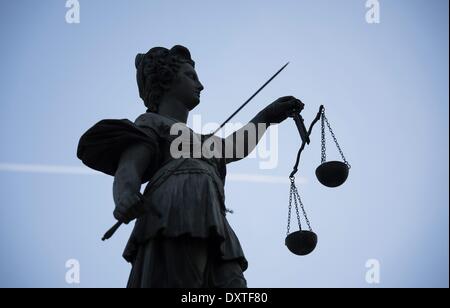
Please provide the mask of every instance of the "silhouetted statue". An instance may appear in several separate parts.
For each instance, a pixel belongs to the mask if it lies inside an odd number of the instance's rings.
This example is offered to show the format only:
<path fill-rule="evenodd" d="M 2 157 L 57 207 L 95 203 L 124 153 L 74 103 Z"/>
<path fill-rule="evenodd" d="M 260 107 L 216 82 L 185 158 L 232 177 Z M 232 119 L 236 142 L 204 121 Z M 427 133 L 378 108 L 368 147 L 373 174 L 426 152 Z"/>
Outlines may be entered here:
<path fill-rule="evenodd" d="M 167 287 L 246 288 L 247 284 L 243 274 L 248 264 L 238 239 L 226 219 L 227 209 L 225 205 L 224 187 L 226 175 L 226 164 L 243 159 L 234 155 L 224 159 L 224 151 L 238 152 L 238 131 L 229 137 L 235 139 L 232 144 L 235 148 L 231 150 L 225 139 L 210 135 L 198 135 L 186 126 L 188 115 L 200 102 L 200 93 L 203 89 L 195 70 L 195 64 L 188 49 L 182 46 L 176 46 L 170 49 L 158 47 L 136 57 L 137 79 L 140 96 L 149 110 L 137 118 L 134 123 L 128 120 L 102 120 L 81 137 L 77 155 L 87 166 L 115 177 L 113 188 L 113 195 L 116 206 L 113 217 L 126 224 L 136 219 L 135 226 L 124 253 L 124 258 L 133 265 L 128 284 L 129 288 Z M 171 134 L 171 127 L 176 124 L 189 131 L 190 137 L 186 142 L 190 145 L 202 143 L 209 137 L 224 147 L 212 146 L 211 151 L 223 151 L 221 157 L 174 158 L 171 152 L 171 144 L 180 136 Z M 267 125 L 281 123 L 293 112 L 300 112 L 304 105 L 292 96 L 279 99 L 260 112 L 248 125 L 263 123 Z M 250 145 L 246 135 L 244 157 L 253 151 L 256 144 Z M 259 128 L 257 144 L 267 128 Z M 149 182 L 143 195 L 140 194 L 141 184 Z"/>

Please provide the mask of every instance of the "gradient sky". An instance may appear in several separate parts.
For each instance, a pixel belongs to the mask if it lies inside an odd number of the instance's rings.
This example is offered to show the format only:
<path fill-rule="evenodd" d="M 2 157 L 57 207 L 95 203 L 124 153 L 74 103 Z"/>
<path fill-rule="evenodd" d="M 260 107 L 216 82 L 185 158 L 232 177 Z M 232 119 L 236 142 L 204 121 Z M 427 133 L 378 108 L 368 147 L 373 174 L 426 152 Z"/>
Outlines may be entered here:
<path fill-rule="evenodd" d="M 124 287 L 131 267 L 120 257 L 132 226 L 123 227 L 111 241 L 102 244 L 100 237 L 113 222 L 112 177 L 85 172 L 76 156 L 76 147 L 81 134 L 99 120 L 107 118 L 135 118 L 145 110 L 138 96 L 134 64 L 135 55 L 156 46 L 185 45 L 190 49 L 200 78 L 205 87 L 201 105 L 190 115 L 202 115 L 203 122 L 222 122 L 285 62 L 290 61 L 290 66 L 233 121 L 244 123 L 279 96 L 294 95 L 305 103 L 304 117 L 309 124 L 321 104 L 326 105 L 328 117 L 353 168 L 346 184 L 338 189 L 331 190 L 319 185 L 313 173 L 320 162 L 320 133 L 317 127 L 302 160 L 300 175 L 305 179 L 300 190 L 314 229 L 319 234 L 319 245 L 313 254 L 302 258 L 292 255 L 284 245 L 286 228 L 289 185 L 275 180 L 289 177 L 300 142 L 293 120 L 279 126 L 279 164 L 274 170 L 260 170 L 258 159 L 249 159 L 230 165 L 226 191 L 227 206 L 236 212 L 228 218 L 240 240 L 250 264 L 246 277 L 250 287 L 374 287 L 365 281 L 367 259 L 378 259 L 381 267 L 381 287 L 449 287 L 449 281 L 449 109 L 449 4 L 447 0 L 381 0 L 381 24 L 367 24 L 365 0 L 335 1 L 331 0 L 223 1 L 81 0 L 81 24 L 65 23 L 65 0 L 1 0 L 0 5 L 0 117 L 0 287 L 74 287 L 65 281 L 67 259 L 78 259 L 82 270 L 80 287 Z M 329 159 L 340 159 L 335 148 L 329 143 Z M 274 183 L 254 181 L 268 175 Z"/>

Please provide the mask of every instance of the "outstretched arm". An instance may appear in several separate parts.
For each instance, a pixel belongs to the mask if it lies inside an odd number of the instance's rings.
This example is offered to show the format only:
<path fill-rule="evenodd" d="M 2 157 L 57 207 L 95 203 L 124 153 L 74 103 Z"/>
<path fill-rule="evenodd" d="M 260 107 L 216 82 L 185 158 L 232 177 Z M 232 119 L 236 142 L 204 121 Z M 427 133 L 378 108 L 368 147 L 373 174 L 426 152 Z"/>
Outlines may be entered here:
<path fill-rule="evenodd" d="M 294 113 L 298 113 L 303 110 L 304 104 L 299 100 L 291 96 L 288 96 L 280 98 L 260 112 L 245 126 L 226 138 L 224 143 L 226 164 L 238 161 L 248 156 L 256 147 L 264 135 L 269 126 L 273 124 L 279 124 L 285 120 Z"/>
<path fill-rule="evenodd" d="M 262 113 L 258 113 L 248 124 L 243 127 L 226 138 L 224 143 L 225 153 L 225 160 L 227 164 L 238 161 L 248 156 L 256 147 L 264 135 L 270 125 L 265 119 L 264 115 Z"/>

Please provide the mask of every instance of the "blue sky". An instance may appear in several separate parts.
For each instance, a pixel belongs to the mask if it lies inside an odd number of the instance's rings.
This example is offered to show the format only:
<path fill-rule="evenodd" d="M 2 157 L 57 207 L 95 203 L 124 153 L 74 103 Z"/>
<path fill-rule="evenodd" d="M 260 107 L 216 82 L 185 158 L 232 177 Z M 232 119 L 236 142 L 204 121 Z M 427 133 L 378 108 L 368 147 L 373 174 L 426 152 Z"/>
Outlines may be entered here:
<path fill-rule="evenodd" d="M 319 237 L 319 245 L 312 255 L 302 258 L 293 255 L 283 246 L 286 229 L 289 184 L 253 181 L 264 175 L 273 179 L 288 178 L 301 140 L 292 120 L 279 125 L 279 164 L 274 170 L 260 170 L 258 159 L 248 159 L 229 166 L 230 179 L 226 185 L 227 206 L 236 211 L 229 219 L 241 242 L 250 264 L 246 277 L 250 287 L 374 287 L 365 281 L 367 259 L 380 260 L 381 287 L 449 287 L 448 115 L 449 99 L 448 0 L 381 0 L 381 24 L 367 24 L 365 0 L 197 1 L 81 0 L 81 24 L 66 24 L 65 0 L 1 1 L 0 20 L 1 57 L 0 92 L 0 205 L 0 287 L 74 287 L 65 282 L 66 260 L 76 259 L 80 261 L 81 287 L 125 287 L 130 267 L 120 256 L 132 227 L 122 228 L 110 242 L 102 243 L 99 238 L 113 222 L 112 177 L 85 172 L 76 156 L 76 146 L 82 133 L 99 120 L 107 118 L 135 118 L 145 110 L 139 98 L 135 79 L 134 56 L 155 46 L 186 45 L 191 51 L 199 77 L 205 87 L 201 105 L 190 115 L 201 115 L 204 122 L 222 122 L 283 64 L 290 60 L 290 66 L 233 121 L 244 123 L 279 96 L 294 95 L 305 103 L 304 117 L 309 123 L 322 103 L 326 106 L 329 119 L 353 168 L 346 184 L 335 190 L 326 189 L 317 182 L 313 173 L 320 162 L 320 131 L 316 128 L 312 143 L 303 156 L 300 174 L 305 180 L 300 189 L 313 226 Z M 339 159 L 338 154 L 330 142 L 329 159 Z"/>

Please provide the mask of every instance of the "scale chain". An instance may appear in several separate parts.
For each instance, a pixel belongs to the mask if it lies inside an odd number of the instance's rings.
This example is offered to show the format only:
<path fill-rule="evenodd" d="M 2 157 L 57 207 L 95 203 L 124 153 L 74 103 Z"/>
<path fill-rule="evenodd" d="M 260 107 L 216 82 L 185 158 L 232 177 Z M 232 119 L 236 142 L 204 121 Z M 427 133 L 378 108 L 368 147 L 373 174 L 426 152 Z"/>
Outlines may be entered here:
<path fill-rule="evenodd" d="M 291 184 L 289 200 L 288 220 L 287 229 L 287 235 L 291 234 L 290 233 L 291 222 L 292 216 L 292 200 L 294 200 L 295 207 L 296 209 L 296 213 L 299 226 L 299 230 L 302 231 L 301 219 L 300 217 L 299 204 L 302 211 L 303 215 L 310 231 L 312 232 L 313 231 L 308 217 L 299 193 L 297 188 L 295 184 L 295 180 L 291 178 Z"/>
<path fill-rule="evenodd" d="M 325 149 L 326 151 L 325 138 L 325 129 L 324 124 L 325 122 L 327 126 L 335 143 L 342 158 L 344 162 L 347 166 L 350 170 L 351 169 L 351 165 L 349 163 L 346 159 L 342 150 L 328 120 L 325 114 L 325 110 L 324 108 L 322 115 L 322 163 L 326 163 L 326 156 Z"/>
<path fill-rule="evenodd" d="M 288 218 L 287 230 L 287 234 L 288 236 L 290 232 L 291 214 L 292 205 L 293 187 L 294 183 L 292 179 L 290 191 L 289 201 Z"/>
<path fill-rule="evenodd" d="M 309 220 L 305 209 L 303 204 L 301 200 L 301 198 L 296 187 L 294 189 L 294 193 L 298 199 L 299 202 L 304 216 L 309 229 L 311 232 L 313 231 Z"/>
<path fill-rule="evenodd" d="M 299 228 L 299 229 L 301 232 L 302 228 L 300 216 L 298 204 L 298 201 L 301 203 L 301 200 L 299 200 L 297 201 L 297 197 L 296 190 L 297 190 L 295 185 L 295 183 L 293 187 L 294 195 L 294 200 L 296 212 Z"/>
<path fill-rule="evenodd" d="M 298 206 L 296 193 L 295 179 L 291 177 L 291 184 L 289 200 L 288 218 L 287 231 L 287 235 L 291 234 L 290 233 L 290 229 L 292 217 L 292 198 L 294 195 L 294 202 L 296 210 L 297 217 L 299 228 L 299 230 L 302 230 L 300 215 L 299 209 Z"/>
<path fill-rule="evenodd" d="M 323 110 L 321 118 L 321 162 L 322 164 L 326 163 L 326 143 L 325 126 L 325 119 L 324 121 L 325 115 L 325 110 Z"/>

